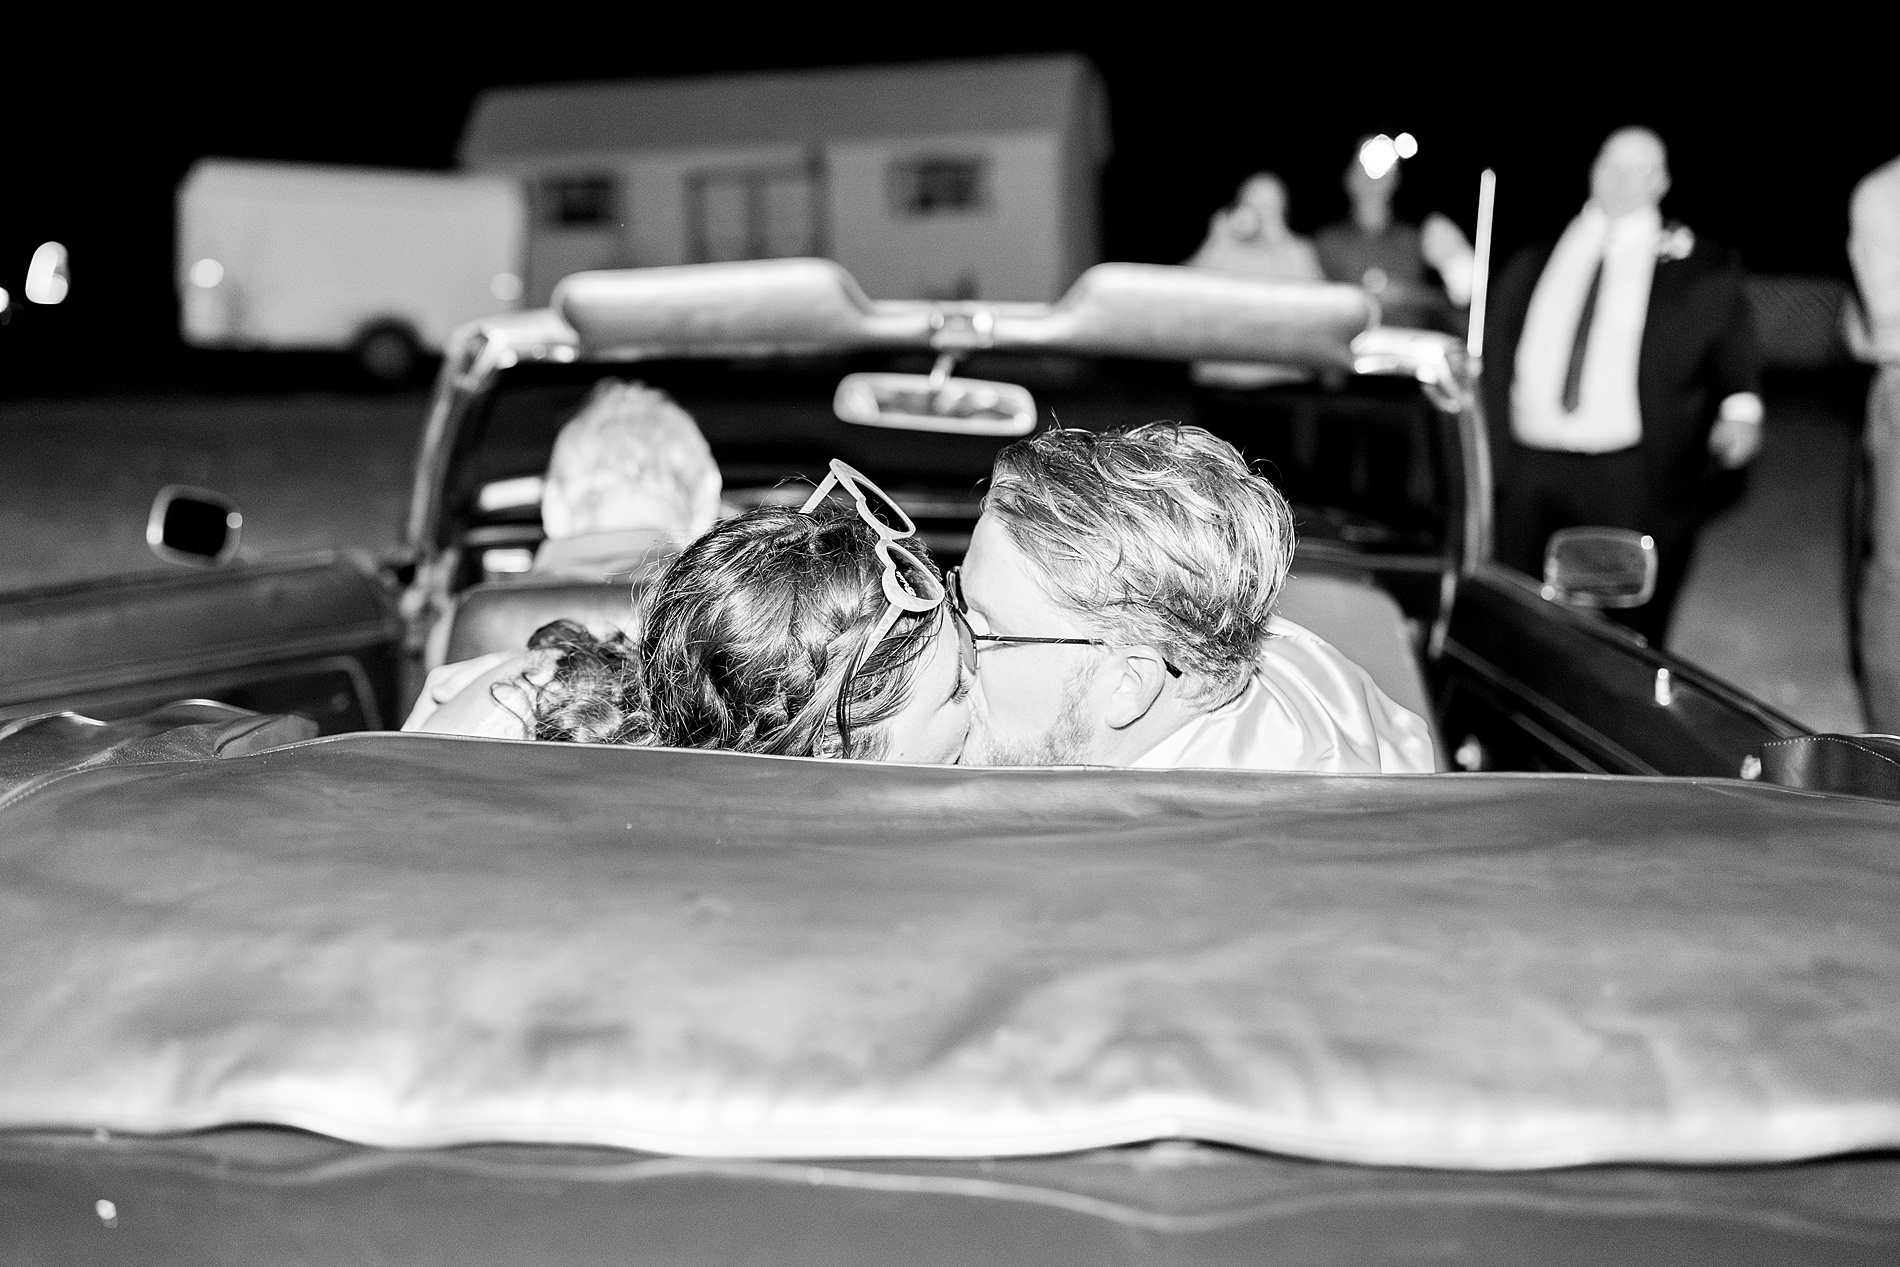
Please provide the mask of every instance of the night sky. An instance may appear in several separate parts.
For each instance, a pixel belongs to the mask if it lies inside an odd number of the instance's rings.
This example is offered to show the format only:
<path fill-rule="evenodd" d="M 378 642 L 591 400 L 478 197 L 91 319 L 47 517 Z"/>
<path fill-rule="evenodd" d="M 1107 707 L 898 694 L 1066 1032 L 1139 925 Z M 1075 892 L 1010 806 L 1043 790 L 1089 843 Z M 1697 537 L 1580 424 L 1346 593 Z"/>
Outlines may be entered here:
<path fill-rule="evenodd" d="M 1294 228 L 1309 230 L 1345 212 L 1338 181 L 1355 137 L 1370 131 L 1413 131 L 1422 149 L 1406 169 L 1399 212 L 1414 219 L 1439 209 L 1471 228 L 1479 169 L 1498 168 L 1500 250 L 1556 230 L 1581 201 L 1588 161 L 1607 130 L 1632 121 L 1656 127 L 1671 144 L 1676 187 L 1664 209 L 1708 236 L 1738 245 L 1752 271 L 1845 274 L 1845 200 L 1856 178 L 1900 151 L 1900 105 L 1878 86 L 1894 73 L 1856 60 L 1872 32 L 1814 28 L 1715 42 L 1698 25 L 1658 11 L 1601 13 L 1634 28 L 1614 45 L 1566 34 L 1510 47 L 1505 30 L 1418 32 L 1421 11 L 1383 17 L 1373 10 L 1330 26 L 1226 25 L 1161 9 L 1096 27 L 997 17 L 993 10 L 906 11 L 904 25 L 944 27 L 930 36 L 866 21 L 857 35 L 784 24 L 771 30 L 735 12 L 689 24 L 563 15 L 561 31 L 521 31 L 518 13 L 488 36 L 390 37 L 387 18 L 331 18 L 331 28 L 246 37 L 178 25 L 121 33 L 110 50 L 94 50 L 69 31 L 9 40 L 5 195 L 0 200 L 0 284 L 17 296 L 32 247 L 52 237 L 71 248 L 75 288 L 58 321 L 0 332 L 0 371 L 17 387 L 30 340 L 34 362 L 100 361 L 98 347 L 113 344 L 111 363 L 91 380 L 133 379 L 177 354 L 170 257 L 173 188 L 191 162 L 204 155 L 447 168 L 474 96 L 488 85 L 1074 50 L 1091 57 L 1108 84 L 1115 150 L 1102 185 L 1108 258 L 1177 261 L 1197 246 L 1209 215 L 1253 169 L 1277 170 L 1292 186 Z"/>

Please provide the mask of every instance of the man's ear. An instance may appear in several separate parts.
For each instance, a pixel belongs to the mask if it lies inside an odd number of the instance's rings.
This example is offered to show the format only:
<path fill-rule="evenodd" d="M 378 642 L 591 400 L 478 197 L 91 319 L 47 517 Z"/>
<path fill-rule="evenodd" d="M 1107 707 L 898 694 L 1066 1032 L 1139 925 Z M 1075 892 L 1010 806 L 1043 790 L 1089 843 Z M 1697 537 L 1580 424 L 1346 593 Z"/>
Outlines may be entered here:
<path fill-rule="evenodd" d="M 1155 649 L 1142 644 L 1117 648 L 1111 667 L 1112 678 L 1103 716 L 1105 724 L 1113 729 L 1123 729 L 1141 720 L 1156 704 L 1168 679 L 1165 657 Z"/>

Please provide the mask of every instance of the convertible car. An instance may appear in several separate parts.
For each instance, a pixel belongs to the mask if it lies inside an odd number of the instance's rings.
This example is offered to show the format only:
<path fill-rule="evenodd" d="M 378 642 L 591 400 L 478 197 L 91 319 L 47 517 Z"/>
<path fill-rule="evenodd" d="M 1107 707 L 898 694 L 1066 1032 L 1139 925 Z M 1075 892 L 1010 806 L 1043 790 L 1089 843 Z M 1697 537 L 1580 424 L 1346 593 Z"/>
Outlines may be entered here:
<path fill-rule="evenodd" d="M 1889 1264 L 1900 1259 L 1900 805 L 1730 780 L 1546 774 L 1370 776 L 937 768 L 368 733 L 302 740 L 290 721 L 202 702 L 110 724 L 54 715 L 0 739 L 0 1251 L 7 1263 L 1078 1263 Z"/>
<path fill-rule="evenodd" d="M 444 659 L 518 646 L 535 627 L 560 614 L 624 620 L 625 589 L 540 583 L 524 572 L 540 539 L 539 484 L 557 431 L 602 376 L 632 377 L 667 390 L 693 414 L 710 441 L 734 504 L 789 500 L 841 456 L 900 497 L 946 565 L 966 544 L 996 448 L 1039 425 L 1096 427 L 1168 419 L 1201 424 L 1230 439 L 1275 478 L 1299 510 L 1300 555 L 1281 610 L 1358 658 L 1389 693 L 1436 725 L 1444 768 L 1724 776 L 1754 774 L 1765 746 L 1806 734 L 1796 721 L 1614 624 L 1601 609 L 1643 599 L 1644 548 L 1607 532 L 1554 544 L 1545 577 L 1527 577 L 1491 559 L 1487 438 L 1473 386 L 1477 370 L 1451 335 L 1381 326 L 1375 301 L 1355 286 L 1266 282 L 1202 270 L 1126 264 L 1097 265 L 1057 304 L 871 301 L 829 260 L 777 260 L 574 275 L 559 287 L 552 308 L 486 319 L 461 331 L 448 348 L 418 459 L 404 550 L 394 558 L 235 559 L 222 522 L 238 512 L 206 490 L 168 490 L 154 509 L 151 540 L 167 557 L 223 564 L 122 581 L 0 596 L 0 722 L 62 708 L 110 719 L 192 696 L 313 718 L 325 734 L 398 725 L 426 670 Z"/>
<path fill-rule="evenodd" d="M 148 535 L 175 573 L 8 597 L 0 610 L 0 1257 L 9 1262 L 665 1263 L 1026 1262 L 1893 1263 L 1900 1255 L 1900 805 L 1876 798 L 1891 761 L 1878 740 L 1817 735 L 1605 620 L 1600 607 L 1642 599 L 1648 548 L 1610 533 L 1555 542 L 1544 578 L 1517 576 L 1489 559 L 1487 466 L 1470 365 L 1449 337 L 1383 327 L 1362 291 L 1103 264 L 1058 305 L 870 302 L 829 262 L 773 261 L 571 277 L 550 309 L 479 323 L 452 346 L 432 405 L 402 557 L 244 560 L 233 508 L 210 490 L 166 489 Z M 965 543 L 995 446 L 1034 427 L 1179 419 L 1213 427 L 1271 469 L 1300 511 L 1303 541 L 1285 610 L 1339 644 L 1439 728 L 1447 773 L 1411 776 L 929 768 L 386 733 L 430 663 L 509 645 L 555 614 L 614 624 L 632 615 L 625 588 L 537 581 L 538 481 L 557 429 L 606 374 L 662 385 L 700 420 L 738 504 L 774 501 L 840 455 L 895 492 L 950 560 Z"/>

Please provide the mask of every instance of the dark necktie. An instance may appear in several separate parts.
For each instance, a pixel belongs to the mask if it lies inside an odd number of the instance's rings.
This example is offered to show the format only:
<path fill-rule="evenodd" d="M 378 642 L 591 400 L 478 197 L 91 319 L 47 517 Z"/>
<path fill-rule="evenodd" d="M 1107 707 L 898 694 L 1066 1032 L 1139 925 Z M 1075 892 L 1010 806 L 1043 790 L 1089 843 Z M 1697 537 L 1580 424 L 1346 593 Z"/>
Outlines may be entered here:
<path fill-rule="evenodd" d="M 1562 407 L 1566 413 L 1574 413 L 1579 404 L 1581 381 L 1590 332 L 1603 271 L 1603 261 L 1599 260 L 1586 293 L 1571 350 L 1562 395 Z"/>

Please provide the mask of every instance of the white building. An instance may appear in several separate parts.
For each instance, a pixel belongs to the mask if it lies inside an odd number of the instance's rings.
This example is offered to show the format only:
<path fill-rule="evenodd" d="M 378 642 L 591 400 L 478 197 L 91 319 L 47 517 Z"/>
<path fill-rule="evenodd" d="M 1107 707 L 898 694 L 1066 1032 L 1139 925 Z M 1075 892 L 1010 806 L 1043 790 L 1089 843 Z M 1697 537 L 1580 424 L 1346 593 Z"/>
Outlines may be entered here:
<path fill-rule="evenodd" d="M 1109 148 L 1105 93 L 1092 67 L 1077 55 L 1059 55 L 884 67 L 808 70 L 700 78 L 501 88 L 482 94 L 461 142 L 460 161 L 466 170 L 511 174 L 524 182 L 533 208 L 526 303 L 543 304 L 560 277 L 585 269 L 808 255 L 836 258 L 877 298 L 1055 299 L 1098 255 L 1097 178 Z"/>

